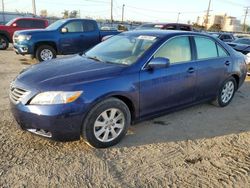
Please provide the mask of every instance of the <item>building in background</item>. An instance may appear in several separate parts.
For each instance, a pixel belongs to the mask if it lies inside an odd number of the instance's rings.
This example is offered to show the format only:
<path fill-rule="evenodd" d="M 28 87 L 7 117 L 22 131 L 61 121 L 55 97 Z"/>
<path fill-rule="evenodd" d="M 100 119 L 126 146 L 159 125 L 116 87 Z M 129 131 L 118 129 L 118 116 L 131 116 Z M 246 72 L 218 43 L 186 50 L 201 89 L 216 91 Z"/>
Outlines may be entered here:
<path fill-rule="evenodd" d="M 228 16 L 226 14 L 224 15 L 210 15 L 208 18 L 207 28 L 210 30 L 218 30 L 230 32 L 241 32 L 242 30 L 241 24 L 239 19 L 238 21 L 236 17 Z M 205 26 L 206 15 L 197 18 L 197 22 L 196 23 L 201 26 Z"/>

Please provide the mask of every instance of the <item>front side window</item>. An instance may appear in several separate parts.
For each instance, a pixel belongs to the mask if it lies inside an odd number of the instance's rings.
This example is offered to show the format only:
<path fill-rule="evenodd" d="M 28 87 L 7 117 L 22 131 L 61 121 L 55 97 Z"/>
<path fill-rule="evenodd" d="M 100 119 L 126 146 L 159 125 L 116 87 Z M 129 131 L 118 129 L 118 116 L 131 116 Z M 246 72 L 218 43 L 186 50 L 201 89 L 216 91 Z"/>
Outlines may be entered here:
<path fill-rule="evenodd" d="M 200 59 L 205 59 L 218 57 L 216 43 L 212 40 L 208 38 L 204 37 L 194 37 L 195 42 L 196 44 L 197 54 L 197 58 Z"/>
<path fill-rule="evenodd" d="M 21 28 L 32 28 L 32 20 L 20 20 L 16 21 L 17 26 Z"/>
<path fill-rule="evenodd" d="M 64 27 L 68 29 L 68 32 L 83 32 L 83 26 L 81 21 L 73 21 L 69 23 L 64 26 Z"/>
<path fill-rule="evenodd" d="M 170 63 L 174 63 L 190 61 L 191 59 L 191 51 L 190 46 L 189 37 L 179 37 L 171 39 L 159 49 L 156 53 L 154 57 L 161 57 L 168 58 L 170 61 Z"/>

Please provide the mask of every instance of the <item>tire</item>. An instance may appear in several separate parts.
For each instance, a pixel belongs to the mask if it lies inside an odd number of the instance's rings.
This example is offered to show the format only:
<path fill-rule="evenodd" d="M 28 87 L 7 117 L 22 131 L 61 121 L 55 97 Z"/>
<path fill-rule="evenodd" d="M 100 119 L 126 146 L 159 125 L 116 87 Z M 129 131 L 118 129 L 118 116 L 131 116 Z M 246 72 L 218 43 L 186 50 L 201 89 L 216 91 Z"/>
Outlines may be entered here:
<path fill-rule="evenodd" d="M 5 50 L 9 47 L 9 43 L 8 39 L 4 36 L 0 35 L 0 50 Z"/>
<path fill-rule="evenodd" d="M 109 98 L 99 103 L 92 108 L 85 119 L 82 130 L 82 134 L 84 138 L 88 143 L 94 147 L 99 148 L 104 148 L 112 146 L 116 144 L 121 141 L 121 140 L 126 134 L 131 121 L 131 115 L 129 109 L 126 104 L 122 101 L 116 98 Z"/>
<path fill-rule="evenodd" d="M 50 60 L 54 58 L 56 58 L 56 52 L 54 48 L 48 45 L 42 45 L 38 47 L 35 54 L 36 59 L 40 62 Z"/>
<path fill-rule="evenodd" d="M 232 77 L 231 77 L 224 81 L 220 88 L 216 98 L 212 103 L 217 106 L 220 107 L 224 107 L 228 105 L 232 100 L 234 96 L 235 92 L 237 89 L 237 85 L 236 80 Z"/>

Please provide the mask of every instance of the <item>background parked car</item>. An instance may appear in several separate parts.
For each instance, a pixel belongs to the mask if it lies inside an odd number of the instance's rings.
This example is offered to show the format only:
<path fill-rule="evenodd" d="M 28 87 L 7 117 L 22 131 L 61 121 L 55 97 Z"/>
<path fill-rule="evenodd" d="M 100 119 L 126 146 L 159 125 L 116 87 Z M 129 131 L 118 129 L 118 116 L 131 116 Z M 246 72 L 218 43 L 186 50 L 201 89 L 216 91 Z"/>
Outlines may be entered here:
<path fill-rule="evenodd" d="M 57 59 L 32 66 L 18 75 L 11 85 L 10 90 L 11 109 L 16 120 L 24 130 L 57 140 L 74 140 L 79 139 L 81 134 L 94 147 L 109 147 L 119 142 L 126 134 L 128 128 L 131 123 L 139 121 L 191 105 L 206 101 L 212 101 L 215 105 L 223 107 L 229 104 L 238 88 L 243 84 L 246 76 L 246 67 L 244 56 L 237 52 L 220 40 L 206 35 L 192 32 L 179 32 L 175 31 L 169 32 L 157 30 L 153 31 L 135 31 L 123 33 L 115 36 L 95 46 L 84 54 L 62 59 Z"/>
<path fill-rule="evenodd" d="M 177 30 L 192 31 L 192 26 L 188 25 L 188 24 L 172 23 L 147 23 L 149 24 L 144 24 L 140 26 L 139 26 L 134 30 L 143 30 L 154 29 L 171 30 Z"/>
<path fill-rule="evenodd" d="M 39 18 L 15 18 L 7 23 L 6 25 L 0 25 L 0 50 L 4 50 L 8 48 L 9 44 L 13 42 L 12 39 L 14 32 L 16 31 L 30 29 L 35 29 L 46 28 L 48 25 L 48 20 Z"/>
<path fill-rule="evenodd" d="M 40 61 L 51 60 L 49 59 L 56 58 L 57 54 L 63 55 L 79 53 L 84 51 L 92 47 L 101 41 L 104 36 L 111 35 L 115 35 L 121 32 L 116 31 L 100 31 L 97 24 L 96 20 L 82 19 L 63 19 L 55 22 L 45 29 L 37 30 L 30 30 L 15 32 L 14 37 L 14 49 L 16 53 L 21 55 L 30 54 L 34 57 Z"/>
<path fill-rule="evenodd" d="M 216 37 L 225 42 L 231 42 L 235 40 L 236 38 L 233 34 L 229 33 L 221 33 L 213 32 L 209 32 L 209 34 L 214 35 L 212 36 Z"/>
<path fill-rule="evenodd" d="M 229 45 L 237 51 L 242 53 L 242 54 L 246 55 L 246 59 L 248 66 L 248 75 L 250 75 L 250 38 L 240 38 L 230 43 L 226 43 Z"/>

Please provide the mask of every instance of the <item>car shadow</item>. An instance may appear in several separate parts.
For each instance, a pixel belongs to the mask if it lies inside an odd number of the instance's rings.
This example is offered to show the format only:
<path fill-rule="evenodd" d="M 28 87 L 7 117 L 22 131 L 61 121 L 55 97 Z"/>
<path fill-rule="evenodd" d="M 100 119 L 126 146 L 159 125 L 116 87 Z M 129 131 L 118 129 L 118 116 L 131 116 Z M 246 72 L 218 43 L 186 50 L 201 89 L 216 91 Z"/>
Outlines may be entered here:
<path fill-rule="evenodd" d="M 214 137 L 240 133 L 250 131 L 250 117 L 249 113 L 250 107 L 250 81 L 249 77 L 242 87 L 236 93 L 232 102 L 226 107 L 222 108 L 214 106 L 210 104 L 201 104 L 163 116 L 159 117 L 149 121 L 145 121 L 130 127 L 127 135 L 118 145 L 114 146 L 119 148 L 124 147 L 131 147 L 159 143 L 190 140 L 213 138 Z"/>

